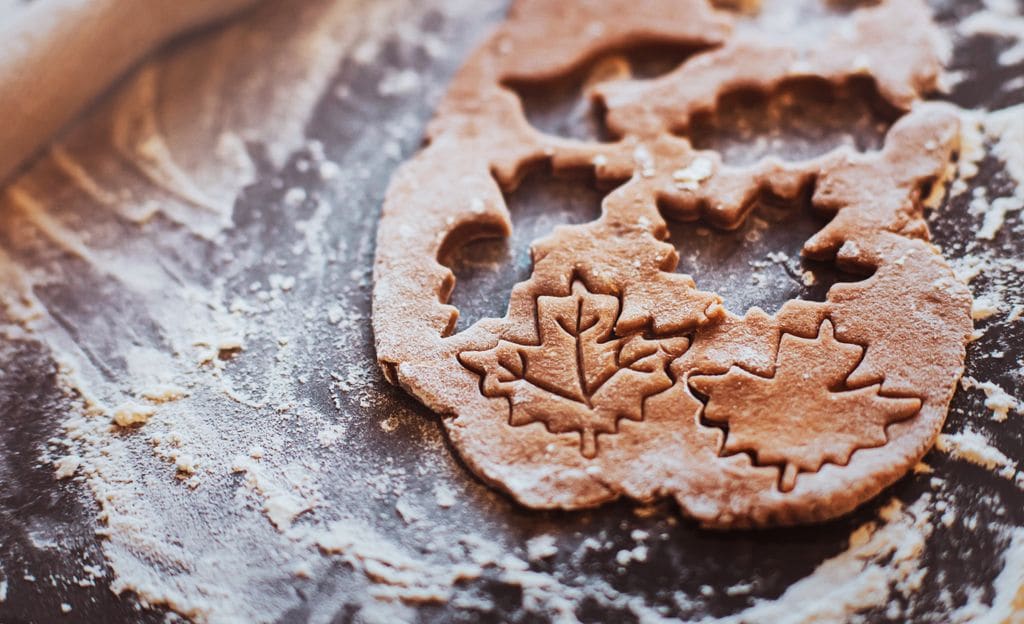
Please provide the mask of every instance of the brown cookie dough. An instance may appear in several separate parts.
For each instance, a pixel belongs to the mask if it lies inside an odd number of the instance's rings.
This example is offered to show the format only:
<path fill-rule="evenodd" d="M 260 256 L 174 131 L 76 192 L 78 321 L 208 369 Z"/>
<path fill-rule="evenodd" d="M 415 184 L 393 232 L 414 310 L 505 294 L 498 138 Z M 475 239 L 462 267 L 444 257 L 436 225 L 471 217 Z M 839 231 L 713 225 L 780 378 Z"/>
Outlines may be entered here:
<path fill-rule="evenodd" d="M 394 175 L 379 223 L 373 318 L 378 358 L 386 376 L 443 416 L 452 442 L 473 471 L 526 506 L 581 509 L 624 496 L 643 501 L 672 496 L 687 515 L 710 527 L 761 526 L 816 521 L 844 514 L 905 474 L 934 443 L 963 365 L 971 324 L 969 294 L 928 239 L 921 196 L 942 179 L 958 147 L 958 117 L 945 106 L 918 101 L 935 87 L 940 69 L 930 14 L 921 0 L 889 0 L 851 13 L 848 27 L 808 47 L 733 33 L 733 17 L 701 0 L 577 0 L 573 2 L 518 0 L 507 19 L 459 72 L 428 131 L 428 145 Z M 803 255 L 873 272 L 865 281 L 832 286 L 825 302 L 790 301 L 774 316 L 755 308 L 742 317 L 726 312 L 717 294 L 699 291 L 693 278 L 674 272 L 680 256 L 668 239 L 666 218 L 705 221 L 720 228 L 736 228 L 765 194 L 794 201 L 811 188 L 812 207 L 834 218 L 804 245 Z M 714 109 L 722 92 L 738 88 L 770 91 L 794 77 L 815 77 L 836 84 L 870 75 L 887 102 L 903 112 L 878 151 L 859 153 L 845 147 L 799 163 L 769 157 L 747 167 L 728 166 L 716 152 L 695 150 L 684 134 L 693 114 Z M 592 171 L 598 183 L 613 186 L 596 222 L 558 228 L 532 246 L 533 274 L 513 289 L 505 318 L 483 320 L 454 334 L 458 311 L 447 303 L 455 278 L 440 260 L 471 238 L 508 235 L 512 224 L 502 195 L 537 166 Z M 529 124 L 510 82 L 550 80 L 570 73 L 602 54 L 650 43 L 687 45 L 707 49 L 664 76 L 649 80 L 621 78 L 590 89 L 605 105 L 614 143 L 583 142 L 544 135 Z"/>

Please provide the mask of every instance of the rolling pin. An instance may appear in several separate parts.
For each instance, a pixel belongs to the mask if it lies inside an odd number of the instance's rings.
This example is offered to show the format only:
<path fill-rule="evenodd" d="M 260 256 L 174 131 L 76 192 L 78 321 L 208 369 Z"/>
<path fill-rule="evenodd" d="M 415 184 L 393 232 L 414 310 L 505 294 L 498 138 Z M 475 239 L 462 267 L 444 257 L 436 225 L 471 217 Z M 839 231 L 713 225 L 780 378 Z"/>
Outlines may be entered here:
<path fill-rule="evenodd" d="M 0 176 L 0 185 L 9 180 L 19 167 L 46 145 L 67 123 L 149 53 L 181 34 L 227 17 L 261 0 L 36 0 L 10 15 L 0 17 Z"/>

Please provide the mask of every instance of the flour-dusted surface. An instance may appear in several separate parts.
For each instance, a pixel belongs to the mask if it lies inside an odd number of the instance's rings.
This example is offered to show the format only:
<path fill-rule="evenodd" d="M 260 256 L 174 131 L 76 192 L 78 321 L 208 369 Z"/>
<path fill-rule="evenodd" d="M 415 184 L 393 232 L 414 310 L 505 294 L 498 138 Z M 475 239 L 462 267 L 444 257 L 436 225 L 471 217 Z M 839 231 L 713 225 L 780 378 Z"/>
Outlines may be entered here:
<path fill-rule="evenodd" d="M 1019 133 L 1024 67 L 1013 63 L 1021 37 L 992 16 L 961 23 L 981 8 L 991 16 L 1014 11 L 1013 3 L 935 2 L 954 44 L 950 99 L 980 111 L 960 168 L 964 186 L 932 219 L 934 237 L 979 299 L 967 375 L 954 401 L 942 447 L 888 493 L 848 518 L 821 526 L 762 533 L 710 533 L 678 520 L 672 508 L 619 506 L 573 515 L 527 512 L 488 490 L 453 460 L 435 417 L 383 382 L 375 368 L 369 324 L 369 273 L 376 216 L 389 174 L 419 143 L 424 124 L 452 71 L 504 9 L 501 3 L 388 1 L 267 5 L 241 23 L 185 41 L 133 74 L 7 192 L 0 207 L 0 414 L 0 621 L 163 621 L 166 608 L 201 621 L 594 621 L 906 621 L 1005 621 L 1024 606 L 1024 485 L 1021 478 L 1024 334 L 1019 177 L 1024 160 L 1008 136 Z M 821 297 L 824 283 L 800 264 L 796 251 L 809 225 L 798 219 L 791 241 L 766 223 L 781 216 L 767 207 L 739 233 L 722 234 L 695 224 L 678 238 L 707 241 L 683 253 L 685 270 L 736 302 L 773 309 L 791 296 Z M 512 283 L 524 277 L 527 244 L 559 223 L 592 219 L 597 200 L 586 187 L 537 180 L 511 197 L 518 231 L 507 247 L 479 244 L 458 259 L 456 296 L 469 316 L 501 314 Z M 772 145 L 807 144 L 797 126 L 776 137 L 754 123 L 748 130 Z M 731 141 L 710 127 L 706 141 Z"/>

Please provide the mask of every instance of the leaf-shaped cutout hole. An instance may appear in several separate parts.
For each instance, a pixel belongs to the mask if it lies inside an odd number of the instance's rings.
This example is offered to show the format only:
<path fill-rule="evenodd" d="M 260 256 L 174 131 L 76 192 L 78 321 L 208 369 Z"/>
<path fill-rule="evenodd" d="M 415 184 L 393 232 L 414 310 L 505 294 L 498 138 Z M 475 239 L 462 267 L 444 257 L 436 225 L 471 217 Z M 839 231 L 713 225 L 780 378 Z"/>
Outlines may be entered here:
<path fill-rule="evenodd" d="M 505 85 L 520 97 L 528 121 L 537 129 L 549 135 L 592 141 L 609 141 L 614 139 L 604 122 L 604 109 L 601 103 L 590 97 L 590 88 L 599 83 L 623 78 L 650 79 L 670 72 L 698 53 L 706 51 L 708 47 L 651 43 L 624 49 L 608 51 L 588 61 L 571 74 L 540 81 L 510 81 Z"/>
<path fill-rule="evenodd" d="M 448 301 L 461 311 L 455 331 L 467 328 L 480 319 L 502 317 L 506 313 L 511 291 L 514 285 L 529 278 L 532 268 L 531 243 L 550 234 L 558 225 L 586 223 L 600 217 L 602 201 L 609 191 L 597 189 L 590 173 L 576 172 L 554 176 L 548 167 L 528 173 L 515 190 L 504 194 L 514 224 L 510 238 L 490 236 L 452 247 L 443 262 L 455 273 L 456 283 Z"/>
<path fill-rule="evenodd" d="M 677 248 L 680 258 L 676 271 L 692 276 L 701 290 L 712 291 L 722 296 L 725 307 L 735 314 L 743 315 L 752 307 L 757 306 L 769 313 L 774 313 L 787 301 L 794 299 L 824 301 L 830 287 L 836 283 L 861 281 L 870 277 L 870 272 L 851 272 L 849 267 L 839 268 L 834 261 L 801 258 L 800 251 L 805 241 L 827 224 L 829 218 L 813 210 L 810 205 L 808 189 L 801 200 L 789 202 L 763 195 L 742 225 L 735 230 L 725 231 L 712 227 L 701 221 L 693 222 L 668 221 L 671 243 Z"/>
<path fill-rule="evenodd" d="M 697 149 L 718 151 L 727 164 L 739 166 L 753 163 L 767 156 L 776 156 L 788 161 L 799 161 L 819 156 L 845 145 L 862 152 L 877 150 L 883 145 L 885 136 L 892 124 L 900 118 L 902 112 L 885 102 L 872 78 L 857 77 L 838 85 L 821 79 L 803 78 L 786 81 L 770 93 L 749 89 L 730 90 L 719 95 L 715 109 L 694 114 L 688 127 L 679 129 L 677 133 L 688 138 Z"/>

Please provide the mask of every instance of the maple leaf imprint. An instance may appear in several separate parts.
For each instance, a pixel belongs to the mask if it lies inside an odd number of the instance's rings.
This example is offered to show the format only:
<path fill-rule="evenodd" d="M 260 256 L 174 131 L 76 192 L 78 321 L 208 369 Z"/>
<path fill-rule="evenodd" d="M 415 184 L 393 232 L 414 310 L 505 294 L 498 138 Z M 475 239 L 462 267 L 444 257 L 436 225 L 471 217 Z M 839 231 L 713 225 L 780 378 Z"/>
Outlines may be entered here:
<path fill-rule="evenodd" d="M 590 293 L 581 281 L 574 281 L 569 296 L 538 296 L 536 308 L 539 344 L 523 344 L 502 340 L 490 350 L 462 352 L 459 356 L 461 364 L 481 377 L 481 392 L 488 397 L 507 397 L 510 404 L 510 425 L 517 426 L 542 421 L 552 433 L 580 432 L 581 452 L 587 458 L 596 457 L 597 435 L 615 433 L 620 418 L 642 421 L 643 400 L 671 387 L 674 382 L 667 372 L 668 364 L 685 352 L 689 345 L 687 337 L 646 338 L 641 331 L 618 337 L 613 330 L 622 308 L 619 297 Z"/>
<path fill-rule="evenodd" d="M 882 446 L 887 442 L 886 425 L 914 416 L 922 406 L 920 399 L 888 397 L 880 394 L 881 384 L 853 389 L 846 388 L 846 379 L 860 362 L 864 349 L 858 345 L 840 342 L 834 336 L 832 324 L 826 320 L 821 326 L 817 337 L 811 340 L 784 333 L 780 343 L 774 377 L 761 377 L 735 366 L 723 375 L 690 377 L 689 385 L 708 399 L 704 412 L 707 420 L 728 425 L 723 454 L 751 452 L 759 464 L 783 466 L 779 490 L 791 491 L 799 471 L 816 472 L 825 462 L 846 465 L 855 449 Z"/>

